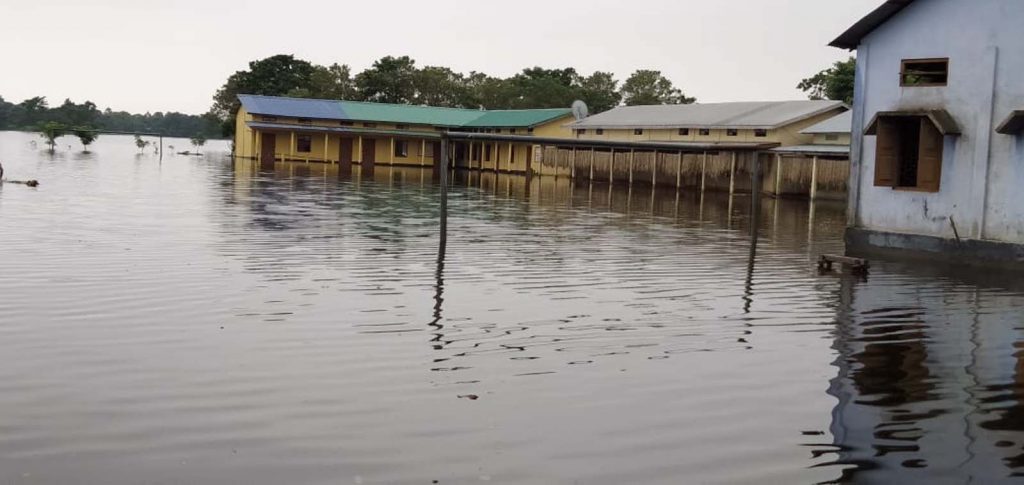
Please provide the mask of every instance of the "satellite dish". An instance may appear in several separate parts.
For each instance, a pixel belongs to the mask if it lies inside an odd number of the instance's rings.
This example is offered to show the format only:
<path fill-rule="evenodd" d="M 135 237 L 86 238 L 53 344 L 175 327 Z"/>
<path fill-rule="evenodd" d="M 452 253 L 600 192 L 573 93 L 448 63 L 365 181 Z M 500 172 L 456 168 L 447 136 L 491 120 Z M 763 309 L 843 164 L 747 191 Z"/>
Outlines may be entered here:
<path fill-rule="evenodd" d="M 584 119 L 588 116 L 588 108 L 585 102 L 581 100 L 577 100 L 572 103 L 571 109 L 574 116 L 577 121 L 580 121 Z"/>

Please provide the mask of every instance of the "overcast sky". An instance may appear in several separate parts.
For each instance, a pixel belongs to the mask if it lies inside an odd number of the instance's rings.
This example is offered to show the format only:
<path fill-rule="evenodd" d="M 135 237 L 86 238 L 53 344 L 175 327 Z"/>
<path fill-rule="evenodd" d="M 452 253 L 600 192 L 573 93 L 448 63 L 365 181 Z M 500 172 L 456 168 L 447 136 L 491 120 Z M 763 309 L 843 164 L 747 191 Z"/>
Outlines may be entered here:
<path fill-rule="evenodd" d="M 799 80 L 850 54 L 826 44 L 882 0 L 739 0 L 725 1 L 659 0 L 525 0 L 506 2 L 475 0 L 405 0 L 362 2 L 290 0 L 286 1 L 140 0 L 0 0 L 0 59 L 5 67 L 0 75 L 0 96 L 14 103 L 35 95 L 45 95 L 52 106 L 66 98 L 133 112 L 157 111 L 206 112 L 212 95 L 231 73 L 246 68 L 249 61 L 284 52 L 319 64 L 345 63 L 358 72 L 385 55 L 410 55 L 421 65 L 444 65 L 463 72 L 474 70 L 505 77 L 530 66 L 574 67 L 580 72 L 613 71 L 620 81 L 639 68 L 661 69 L 682 91 L 703 101 L 800 99 L 804 95 L 794 88 Z"/>

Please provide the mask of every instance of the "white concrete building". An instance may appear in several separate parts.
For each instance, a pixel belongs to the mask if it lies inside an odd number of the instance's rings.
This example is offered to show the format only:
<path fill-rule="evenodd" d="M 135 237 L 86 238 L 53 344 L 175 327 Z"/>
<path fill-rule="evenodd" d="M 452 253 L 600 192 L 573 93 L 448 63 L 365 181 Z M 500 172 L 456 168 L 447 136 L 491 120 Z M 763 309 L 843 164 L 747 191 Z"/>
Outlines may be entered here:
<path fill-rule="evenodd" d="M 1024 33 L 1024 0 L 888 0 L 836 39 L 831 45 L 857 51 L 849 204 L 848 251 L 855 253 L 884 248 L 924 251 L 955 257 L 969 256 L 987 260 L 1024 262 L 1024 111 Z"/>

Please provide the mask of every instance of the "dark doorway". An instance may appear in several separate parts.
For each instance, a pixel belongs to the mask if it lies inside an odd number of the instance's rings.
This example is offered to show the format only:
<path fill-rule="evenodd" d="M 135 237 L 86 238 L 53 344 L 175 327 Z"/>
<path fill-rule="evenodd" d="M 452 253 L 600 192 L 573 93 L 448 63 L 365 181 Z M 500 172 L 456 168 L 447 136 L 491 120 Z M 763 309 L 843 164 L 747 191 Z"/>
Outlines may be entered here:
<path fill-rule="evenodd" d="M 376 149 L 376 144 L 374 139 L 364 138 L 362 142 L 361 158 L 360 163 L 362 173 L 369 176 L 372 176 L 374 172 Z"/>
<path fill-rule="evenodd" d="M 347 176 L 351 175 L 353 156 L 353 139 L 348 137 L 342 137 L 340 139 L 338 161 L 339 159 L 339 174 L 342 175 Z"/>
<path fill-rule="evenodd" d="M 276 134 L 272 133 L 260 133 L 260 144 L 261 148 L 259 156 L 260 166 L 264 168 L 272 168 L 275 162 L 276 142 Z"/>
<path fill-rule="evenodd" d="M 916 187 L 918 183 L 919 147 L 920 133 L 920 121 L 915 118 L 899 118 L 895 120 L 898 138 L 900 142 L 897 187 Z"/>

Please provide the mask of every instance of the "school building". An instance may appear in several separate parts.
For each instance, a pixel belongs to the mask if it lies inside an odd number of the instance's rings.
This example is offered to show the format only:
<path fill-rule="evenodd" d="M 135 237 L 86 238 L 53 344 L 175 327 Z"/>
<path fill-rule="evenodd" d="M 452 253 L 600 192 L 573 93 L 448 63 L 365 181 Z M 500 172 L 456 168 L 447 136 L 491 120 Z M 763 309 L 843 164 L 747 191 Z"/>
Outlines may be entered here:
<path fill-rule="evenodd" d="M 433 167 L 440 158 L 441 135 L 445 132 L 470 132 L 506 136 L 508 141 L 483 141 L 453 144 L 451 150 L 452 163 L 508 172 L 529 172 L 534 148 L 529 138 L 571 138 L 571 130 L 567 127 L 574 119 L 569 109 L 482 110 L 254 95 L 238 95 L 241 105 L 237 115 L 234 152 L 235 157 L 258 160 L 265 165 L 280 161 L 297 161 L 339 163 L 346 169 L 357 163 L 365 170 L 372 171 L 375 165 L 398 165 Z"/>

